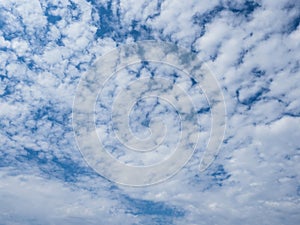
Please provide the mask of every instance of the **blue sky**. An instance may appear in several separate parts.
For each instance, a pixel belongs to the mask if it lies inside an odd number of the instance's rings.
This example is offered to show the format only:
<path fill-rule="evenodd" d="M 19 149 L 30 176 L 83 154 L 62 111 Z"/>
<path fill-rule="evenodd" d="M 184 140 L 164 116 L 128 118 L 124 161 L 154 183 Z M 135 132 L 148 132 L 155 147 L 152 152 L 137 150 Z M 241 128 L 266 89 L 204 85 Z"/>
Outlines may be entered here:
<path fill-rule="evenodd" d="M 0 4 L 0 212 L 0 224 L 192 224 L 298 224 L 300 220 L 300 162 L 300 99 L 300 5 L 298 1 L 280 0 L 233 1 L 219 0 L 192 0 L 183 2 L 174 0 L 142 1 L 128 0 L 111 1 L 57 0 L 52 1 L 24 0 L 3 0 Z M 72 125 L 72 110 L 74 98 L 80 80 L 100 58 L 117 47 L 143 40 L 149 40 L 173 43 L 193 53 L 211 69 L 222 90 L 226 107 L 226 133 L 218 156 L 207 170 L 199 172 L 198 168 L 202 152 L 200 147 L 183 169 L 170 179 L 159 184 L 137 188 L 119 185 L 108 180 L 88 165 L 77 146 Z M 151 64 L 134 65 L 112 77 L 109 84 L 105 85 L 104 93 L 110 93 L 97 101 L 108 105 L 116 96 L 114 91 L 130 80 L 130 76 L 142 77 L 156 73 L 168 73 L 167 78 L 184 88 L 192 85 L 171 69 Z M 125 156 L 121 147 L 102 134 L 110 118 L 104 107 L 95 109 L 98 126 L 98 135 L 104 138 L 111 154 L 128 163 L 148 163 L 172 153 L 172 148 L 176 145 L 178 124 L 172 125 L 166 147 L 148 158 L 138 159 L 135 154 Z M 147 135 L 150 120 L 160 111 L 162 120 L 169 124 L 168 118 L 177 121 L 175 110 L 167 105 L 160 108 L 144 106 L 146 111 L 155 113 L 147 115 L 136 107 L 131 115 L 136 135 Z M 198 116 L 201 126 L 201 147 L 205 146 L 210 125 L 210 109 L 202 92 L 192 88 L 187 88 L 188 95 L 199 104 Z M 109 95 L 112 99 L 105 101 Z"/>

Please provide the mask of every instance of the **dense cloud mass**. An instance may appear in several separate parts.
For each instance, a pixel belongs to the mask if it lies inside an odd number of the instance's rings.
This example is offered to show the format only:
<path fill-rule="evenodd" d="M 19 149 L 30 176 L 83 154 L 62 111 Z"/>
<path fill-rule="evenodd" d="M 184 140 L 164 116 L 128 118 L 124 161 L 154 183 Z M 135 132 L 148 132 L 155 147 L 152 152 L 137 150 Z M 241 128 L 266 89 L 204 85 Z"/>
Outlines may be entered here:
<path fill-rule="evenodd" d="M 97 0 L 6 0 L 0 2 L 0 198 L 0 224 L 198 224 L 299 224 L 300 220 L 300 138 L 300 5 L 298 1 L 284 0 L 217 0 L 194 0 L 188 1 L 164 0 L 121 0 L 117 1 Z M 197 152 L 181 171 L 166 182 L 141 188 L 136 188 L 113 184 L 87 165 L 76 145 L 72 125 L 72 106 L 79 80 L 99 58 L 118 46 L 144 40 L 171 42 L 196 54 L 200 60 L 209 66 L 222 89 L 226 105 L 226 133 L 218 156 L 211 166 L 202 173 L 198 169 L 201 151 Z M 141 68 L 132 66 L 129 72 L 143 75 L 155 70 L 155 66 L 145 65 Z M 200 120 L 209 120 L 209 109 L 204 108 L 199 111 Z M 105 113 L 99 109 L 97 117 L 98 122 L 105 121 Z M 132 115 L 135 119 L 142 113 L 137 109 Z M 112 85 L 120 82 L 117 77 L 112 77 Z M 142 135 L 143 127 L 135 132 Z M 151 162 L 151 158 L 145 158 L 144 162 Z M 204 124 L 204 132 L 210 129 Z M 137 159 L 133 156 L 125 161 Z M 105 88 L 110 93 L 110 85 Z"/>

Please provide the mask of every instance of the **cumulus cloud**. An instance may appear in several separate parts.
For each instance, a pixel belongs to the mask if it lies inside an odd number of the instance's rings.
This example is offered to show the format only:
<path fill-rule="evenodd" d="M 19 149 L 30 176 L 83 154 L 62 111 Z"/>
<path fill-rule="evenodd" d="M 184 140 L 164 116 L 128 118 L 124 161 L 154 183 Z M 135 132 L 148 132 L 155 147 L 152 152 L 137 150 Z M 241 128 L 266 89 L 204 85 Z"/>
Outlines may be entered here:
<path fill-rule="evenodd" d="M 300 81 L 299 72 L 300 37 L 299 14 L 300 7 L 297 2 L 288 0 L 230 1 L 193 1 L 183 2 L 171 0 L 159 1 L 109 1 L 83 0 L 31 1 L 27 0 L 17 1 L 10 0 L 0 2 L 0 201 L 0 219 L 3 224 L 80 224 L 86 222 L 93 224 L 253 224 L 296 224 L 300 221 L 299 144 L 300 107 L 299 92 Z M 196 53 L 202 62 L 206 62 L 213 72 L 223 91 L 227 108 L 227 129 L 223 145 L 216 161 L 204 173 L 199 173 L 198 166 L 202 153 L 200 149 L 182 171 L 164 183 L 144 188 L 117 187 L 93 171 L 82 158 L 75 142 L 72 127 L 72 109 L 73 99 L 79 80 L 97 59 L 119 45 L 145 39 L 173 42 Z M 201 119 L 208 121 L 208 109 Z"/>

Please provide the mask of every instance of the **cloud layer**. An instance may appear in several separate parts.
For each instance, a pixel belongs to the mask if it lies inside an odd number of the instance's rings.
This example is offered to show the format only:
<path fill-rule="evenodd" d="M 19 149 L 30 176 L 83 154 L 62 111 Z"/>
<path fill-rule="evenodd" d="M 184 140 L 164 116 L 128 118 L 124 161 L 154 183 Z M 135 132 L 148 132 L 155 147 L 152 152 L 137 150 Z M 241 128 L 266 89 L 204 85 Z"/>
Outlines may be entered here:
<path fill-rule="evenodd" d="M 299 224 L 300 196 L 299 167 L 300 143 L 299 139 L 300 113 L 300 78 L 299 70 L 300 50 L 299 3 L 287 0 L 235 1 L 191 1 L 183 2 L 171 0 L 146 1 L 66 0 L 45 1 L 29 0 L 16 1 L 9 0 L 0 2 L 0 201 L 0 219 L 2 224 L 222 224 Z M 72 112 L 73 98 L 81 76 L 88 71 L 97 59 L 117 46 L 148 39 L 172 42 L 193 52 L 211 68 L 223 91 L 227 108 L 227 129 L 224 142 L 217 159 L 207 170 L 199 174 L 198 167 L 201 152 L 197 151 L 191 161 L 176 176 L 164 183 L 144 188 L 132 188 L 114 185 L 91 169 L 83 159 L 76 145 L 72 128 Z M 207 119 L 207 112 L 203 114 L 203 120 Z"/>

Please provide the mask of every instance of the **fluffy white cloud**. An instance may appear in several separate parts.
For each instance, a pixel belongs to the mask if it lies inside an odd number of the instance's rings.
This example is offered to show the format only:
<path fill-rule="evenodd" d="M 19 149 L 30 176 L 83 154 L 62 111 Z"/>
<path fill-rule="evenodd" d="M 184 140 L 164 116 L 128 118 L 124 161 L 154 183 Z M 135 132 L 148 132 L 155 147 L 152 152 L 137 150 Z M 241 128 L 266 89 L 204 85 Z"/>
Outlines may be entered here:
<path fill-rule="evenodd" d="M 35 224 L 46 223 L 80 224 L 86 222 L 93 224 L 215 224 L 285 224 L 297 224 L 300 220 L 299 147 L 300 83 L 299 68 L 300 46 L 299 3 L 287 0 L 235 1 L 192 1 L 184 2 L 172 0 L 159 1 L 70 1 L 66 0 L 48 1 L 11 0 L 0 2 L 0 191 L 0 221 L 5 224 Z M 149 38 L 162 41 L 171 41 L 196 52 L 201 60 L 207 62 L 222 87 L 227 107 L 227 130 L 224 143 L 217 159 L 207 171 L 199 173 L 197 169 L 201 152 L 197 152 L 189 164 L 168 182 L 140 189 L 124 187 L 113 188 L 109 182 L 92 172 L 87 166 L 76 147 L 71 124 L 71 112 L 75 91 L 80 78 L 97 58 L 121 44 Z M 200 118 L 205 122 L 208 116 Z"/>

